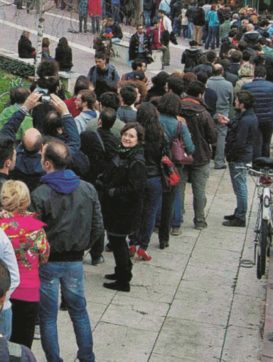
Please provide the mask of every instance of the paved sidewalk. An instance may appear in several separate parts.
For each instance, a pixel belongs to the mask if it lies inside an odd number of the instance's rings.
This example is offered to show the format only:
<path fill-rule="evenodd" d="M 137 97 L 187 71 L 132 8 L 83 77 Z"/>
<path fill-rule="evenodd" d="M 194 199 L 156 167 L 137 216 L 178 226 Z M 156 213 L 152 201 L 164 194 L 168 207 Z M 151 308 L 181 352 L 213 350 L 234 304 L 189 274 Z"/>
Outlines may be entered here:
<path fill-rule="evenodd" d="M 208 191 L 207 215 L 208 228 L 200 232 L 193 229 L 192 222 L 193 216 L 191 205 L 191 190 L 187 189 L 187 204 L 182 236 L 171 238 L 170 247 L 163 250 L 158 249 L 157 235 L 153 233 L 153 238 L 149 250 L 153 258 L 151 262 L 134 261 L 132 288 L 130 293 L 115 292 L 107 290 L 102 287 L 104 273 L 113 272 L 113 259 L 111 253 L 105 253 L 106 263 L 93 268 L 88 257 L 85 264 L 87 301 L 94 332 L 94 348 L 98 362 L 115 361 L 150 362 L 206 362 L 215 361 L 230 362 L 259 361 L 261 357 L 263 320 L 265 303 L 265 280 L 257 281 L 254 268 L 245 268 L 240 265 L 240 258 L 253 260 L 253 226 L 255 214 L 252 210 L 252 201 L 254 184 L 249 180 L 250 198 L 249 196 L 250 209 L 249 226 L 245 228 L 226 228 L 221 226 L 223 215 L 232 213 L 235 200 L 231 188 L 228 171 L 216 171 L 212 168 Z M 72 326 L 67 312 L 60 312 L 58 322 L 61 353 L 65 362 L 73 362 L 77 351 Z M 45 361 L 39 341 L 35 341 L 33 348 L 39 362 Z"/>

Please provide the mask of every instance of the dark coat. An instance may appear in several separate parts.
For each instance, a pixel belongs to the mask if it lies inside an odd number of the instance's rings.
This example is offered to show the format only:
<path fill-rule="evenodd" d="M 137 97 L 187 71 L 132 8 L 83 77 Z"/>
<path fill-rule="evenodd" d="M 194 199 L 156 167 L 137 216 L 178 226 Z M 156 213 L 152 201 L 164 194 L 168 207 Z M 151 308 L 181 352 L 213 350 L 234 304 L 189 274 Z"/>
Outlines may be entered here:
<path fill-rule="evenodd" d="M 200 166 L 209 163 L 212 155 L 210 145 L 217 141 L 217 133 L 214 121 L 206 108 L 202 102 L 197 98 L 188 96 L 183 98 L 181 102 L 181 115 L 185 118 L 195 146 L 195 150 L 193 155 L 194 161 L 193 166 Z"/>
<path fill-rule="evenodd" d="M 254 109 L 258 119 L 259 123 L 272 122 L 273 118 L 273 83 L 256 77 L 253 81 L 247 84 L 243 85 L 242 90 L 246 90 L 253 94 L 255 98 L 255 105 Z"/>
<path fill-rule="evenodd" d="M 55 51 L 55 60 L 58 62 L 60 71 L 68 71 L 73 67 L 72 58 L 72 51 L 70 47 L 65 47 L 57 46 L 56 50 Z"/>
<path fill-rule="evenodd" d="M 184 68 L 184 72 L 192 72 L 194 68 L 194 67 L 198 65 L 198 62 L 202 53 L 201 49 L 193 48 L 188 48 L 190 49 L 186 49 L 182 54 L 181 61 L 182 64 L 185 64 Z"/>
<path fill-rule="evenodd" d="M 32 44 L 30 40 L 26 37 L 22 35 L 21 35 L 20 39 L 18 43 L 18 53 L 20 58 L 34 58 L 35 56 L 35 48 L 32 47 Z"/>
<path fill-rule="evenodd" d="M 139 52 L 138 50 L 139 48 L 139 38 L 137 34 L 138 33 L 136 33 L 131 36 L 129 47 L 129 60 L 133 60 L 136 59 Z M 147 54 L 151 54 L 151 46 L 149 37 L 144 32 L 144 52 L 147 56 Z"/>
<path fill-rule="evenodd" d="M 94 244 L 103 233 L 103 225 L 101 211 L 97 193 L 94 187 L 90 184 L 81 180 L 79 186 L 73 191 L 69 193 L 61 193 L 54 190 L 47 184 L 43 184 L 34 190 L 31 195 L 32 205 L 32 210 L 38 214 L 40 219 L 46 223 L 45 229 L 51 249 L 50 254 L 50 260 L 61 261 L 72 261 L 81 260 L 85 249 L 90 249 L 90 239 Z"/>
<path fill-rule="evenodd" d="M 109 169 L 103 176 L 104 191 L 102 201 L 102 209 L 105 227 L 108 233 L 116 235 L 129 235 L 135 231 L 139 222 L 143 199 L 144 190 L 146 181 L 146 171 L 143 150 L 142 148 L 138 152 L 129 157 L 119 154 L 115 156 Z"/>
<path fill-rule="evenodd" d="M 96 132 L 88 130 L 81 133 L 81 150 L 88 156 L 90 164 L 89 172 L 86 174 L 85 179 L 89 182 L 93 183 L 96 187 L 95 182 L 99 174 L 103 173 L 110 167 L 111 161 L 116 154 L 118 149 L 119 139 L 112 134 L 110 130 L 105 130 L 101 128 L 98 128 L 97 131 L 99 134 L 103 143 L 104 151 L 100 141 L 96 133 Z"/>
<path fill-rule="evenodd" d="M 226 146 L 225 148 L 226 158 L 228 162 L 243 162 L 247 163 L 252 161 L 253 151 L 253 146 L 256 136 L 258 129 L 258 121 L 253 109 L 249 109 L 244 112 L 237 114 L 233 122 L 227 125 L 229 128 L 226 140 Z"/>

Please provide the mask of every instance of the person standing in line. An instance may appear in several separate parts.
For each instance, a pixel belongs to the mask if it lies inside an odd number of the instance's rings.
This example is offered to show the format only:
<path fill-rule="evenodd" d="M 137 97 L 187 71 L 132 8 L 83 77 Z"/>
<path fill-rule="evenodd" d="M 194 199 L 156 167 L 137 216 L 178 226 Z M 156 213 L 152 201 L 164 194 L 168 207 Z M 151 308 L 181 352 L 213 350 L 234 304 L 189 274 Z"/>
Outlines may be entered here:
<path fill-rule="evenodd" d="M 78 7 L 79 15 L 79 32 L 82 33 L 82 23 L 84 23 L 84 33 L 87 33 L 87 25 L 88 7 L 88 0 L 80 0 L 79 3 L 79 9 Z"/>
<path fill-rule="evenodd" d="M 100 33 L 100 22 L 102 14 L 102 7 L 101 0 L 89 0 L 88 3 L 88 14 L 91 18 L 92 29 L 92 34 Z"/>
<path fill-rule="evenodd" d="M 30 195 L 26 184 L 20 181 L 10 180 L 4 183 L 1 192 L 1 202 L 3 209 L 0 213 L 0 226 L 5 232 L 10 239 L 15 252 L 19 268 L 20 276 L 20 284 L 11 295 L 12 309 L 12 330 L 11 341 L 31 348 L 33 342 L 35 322 L 38 312 L 40 295 L 39 294 L 40 283 L 39 276 L 39 266 L 47 261 L 49 254 L 49 246 L 44 229 L 45 224 L 35 218 L 33 213 L 27 212 L 30 202 Z"/>
<path fill-rule="evenodd" d="M 208 27 L 208 35 L 205 44 L 205 49 L 209 49 L 210 46 L 213 51 L 215 48 L 215 44 L 217 49 L 218 47 L 219 49 L 219 30 L 220 22 L 218 16 L 217 10 L 216 9 L 216 5 L 212 5 L 210 10 L 207 15 Z"/>
<path fill-rule="evenodd" d="M 159 10 L 158 14 L 160 19 L 160 26 L 159 24 L 160 34 L 159 39 L 166 48 L 163 54 L 163 60 L 162 58 L 163 66 L 169 66 L 170 64 L 170 56 L 169 45 L 170 35 L 172 31 L 172 26 L 171 21 L 168 16 L 167 17 L 165 13 L 163 10 Z"/>
<path fill-rule="evenodd" d="M 78 347 L 77 358 L 81 361 L 94 362 L 93 343 L 91 328 L 86 306 L 86 301 L 84 293 L 84 283 L 83 260 L 84 251 L 89 249 L 101 236 L 104 231 L 102 216 L 97 193 L 92 185 L 82 180 L 71 170 L 66 168 L 70 162 L 70 152 L 68 146 L 59 140 L 52 140 L 43 146 L 41 162 L 46 174 L 41 179 L 42 184 L 31 193 L 32 202 L 31 209 L 35 211 L 41 220 L 47 224 L 46 232 L 51 250 L 48 263 L 40 266 L 40 278 L 41 282 L 40 295 L 40 325 L 42 346 L 48 361 L 61 361 L 57 329 L 58 299 L 60 285 L 73 325 Z"/>
<path fill-rule="evenodd" d="M 216 112 L 225 116 L 228 117 L 230 113 L 231 108 L 233 104 L 233 88 L 232 83 L 226 80 L 223 76 L 224 70 L 221 64 L 214 64 L 213 69 L 213 76 L 208 79 L 207 83 L 207 87 L 213 90 L 217 93 Z M 214 168 L 219 170 L 227 167 L 225 163 L 225 155 L 224 151 L 225 145 L 225 141 L 227 133 L 227 126 L 224 124 L 217 123 L 217 137 L 216 152 L 214 160 Z"/>
<path fill-rule="evenodd" d="M 253 155 L 253 147 L 255 140 L 255 136 L 258 129 L 258 120 L 253 108 L 255 100 L 254 96 L 249 91 L 239 91 L 235 100 L 235 106 L 236 114 L 235 119 L 231 121 L 226 117 L 220 114 L 218 118 L 219 123 L 228 125 L 228 132 L 225 151 L 227 160 L 229 165 L 229 170 L 232 184 L 235 195 L 236 196 L 237 204 L 233 214 L 224 216 L 223 226 L 230 227 L 245 227 L 246 225 L 247 202 L 248 198 L 247 181 L 247 175 L 246 164 L 252 161 Z"/>

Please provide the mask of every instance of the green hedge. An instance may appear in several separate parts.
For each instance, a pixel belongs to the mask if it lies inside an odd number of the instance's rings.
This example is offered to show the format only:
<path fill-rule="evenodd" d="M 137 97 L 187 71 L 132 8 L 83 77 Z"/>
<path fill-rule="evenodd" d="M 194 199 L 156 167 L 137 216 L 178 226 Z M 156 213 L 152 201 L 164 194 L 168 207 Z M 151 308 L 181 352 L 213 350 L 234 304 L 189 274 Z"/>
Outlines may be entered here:
<path fill-rule="evenodd" d="M 34 65 L 27 64 L 22 62 L 22 61 L 14 59 L 14 60 L 6 58 L 7 57 L 0 56 L 0 68 L 4 70 L 9 73 L 20 76 L 22 78 L 26 78 L 30 76 L 34 76 L 35 72 L 35 70 Z"/>

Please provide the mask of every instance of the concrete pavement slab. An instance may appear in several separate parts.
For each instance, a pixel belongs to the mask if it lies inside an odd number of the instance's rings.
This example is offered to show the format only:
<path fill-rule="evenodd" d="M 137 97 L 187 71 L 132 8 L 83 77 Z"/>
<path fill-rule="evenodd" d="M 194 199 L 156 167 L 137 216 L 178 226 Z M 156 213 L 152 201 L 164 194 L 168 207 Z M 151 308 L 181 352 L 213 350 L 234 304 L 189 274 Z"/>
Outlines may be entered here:
<path fill-rule="evenodd" d="M 260 361 L 261 357 L 261 337 L 259 329 L 255 328 L 246 328 L 234 326 L 228 326 L 227 333 L 221 361 L 224 362 L 255 362 Z"/>
<path fill-rule="evenodd" d="M 164 356 L 163 362 L 167 358 L 171 357 L 178 358 L 182 361 L 189 359 L 195 361 L 202 361 L 210 362 L 219 360 L 221 352 L 221 343 L 218 342 L 224 337 L 225 331 L 223 327 L 217 325 L 213 325 L 205 323 L 198 323 L 195 321 L 191 321 L 172 317 L 168 317 L 163 327 L 154 349 L 154 353 Z"/>

